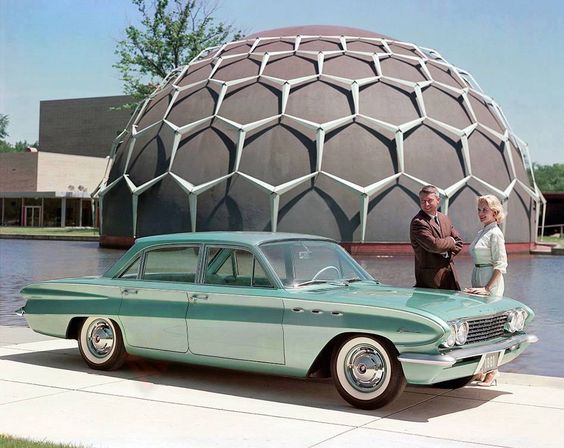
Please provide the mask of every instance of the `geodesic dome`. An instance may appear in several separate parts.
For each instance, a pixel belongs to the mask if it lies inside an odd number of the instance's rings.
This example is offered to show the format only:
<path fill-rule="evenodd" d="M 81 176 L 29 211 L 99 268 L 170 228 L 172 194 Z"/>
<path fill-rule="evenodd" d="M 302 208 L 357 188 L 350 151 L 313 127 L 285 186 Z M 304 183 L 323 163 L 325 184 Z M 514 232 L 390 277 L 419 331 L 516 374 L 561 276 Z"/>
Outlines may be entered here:
<path fill-rule="evenodd" d="M 475 196 L 492 192 L 501 199 L 508 214 L 505 230 L 507 242 L 531 242 L 540 194 L 528 177 L 528 148 L 512 131 L 499 106 L 479 86 L 469 73 L 448 63 L 437 51 L 362 30 L 325 26 L 309 26 L 268 31 L 204 51 L 189 64 L 173 71 L 134 115 L 129 125 L 114 143 L 111 154 L 112 166 L 99 191 L 102 239 L 199 230 L 267 230 L 312 233 L 352 242 L 408 242 L 410 218 L 419 210 L 417 193 L 424 184 L 435 184 L 442 192 L 442 208 L 468 241 L 478 228 Z"/>

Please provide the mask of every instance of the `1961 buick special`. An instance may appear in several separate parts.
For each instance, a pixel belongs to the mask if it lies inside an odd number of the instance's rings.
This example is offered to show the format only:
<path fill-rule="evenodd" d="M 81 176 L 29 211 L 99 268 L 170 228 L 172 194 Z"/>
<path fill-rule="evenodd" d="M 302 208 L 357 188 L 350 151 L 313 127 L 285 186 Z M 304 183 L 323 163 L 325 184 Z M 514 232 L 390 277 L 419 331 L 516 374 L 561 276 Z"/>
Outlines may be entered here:
<path fill-rule="evenodd" d="M 368 409 L 382 406 L 394 400 L 407 384 L 446 384 L 454 388 L 467 383 L 476 373 L 489 371 L 516 358 L 536 337 L 523 331 L 535 314 L 526 305 L 508 298 L 486 298 L 453 291 L 397 288 L 384 285 L 375 280 L 335 241 L 315 236 L 279 233 L 211 232 L 166 235 L 142 238 L 103 276 L 47 281 L 27 286 L 21 293 L 27 301 L 22 310 L 31 328 L 40 333 L 63 338 L 77 338 L 81 355 L 91 368 L 106 370 L 118 368 L 130 354 L 144 357 L 291 376 L 332 376 L 340 396 L 355 406 Z"/>

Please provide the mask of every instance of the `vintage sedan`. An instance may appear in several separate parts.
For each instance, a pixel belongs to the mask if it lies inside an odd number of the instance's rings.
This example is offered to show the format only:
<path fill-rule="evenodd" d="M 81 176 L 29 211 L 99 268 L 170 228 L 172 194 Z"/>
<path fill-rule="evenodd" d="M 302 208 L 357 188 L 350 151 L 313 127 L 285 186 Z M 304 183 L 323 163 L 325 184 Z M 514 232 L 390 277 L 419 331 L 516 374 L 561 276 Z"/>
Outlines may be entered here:
<path fill-rule="evenodd" d="M 376 282 L 337 242 L 321 237 L 295 234 L 251 232 L 206 232 L 165 235 L 142 238 L 112 267 L 101 276 L 48 281 L 30 285 L 21 291 L 27 303 L 21 311 L 34 331 L 56 337 L 77 339 L 81 355 L 91 368 L 105 370 L 120 368 L 128 355 L 290 376 L 331 376 L 340 395 L 352 405 L 367 409 L 380 407 L 394 400 L 407 384 L 437 384 L 458 387 L 466 383 L 477 373 L 489 371 L 516 358 L 536 337 L 523 331 L 535 314 L 526 305 L 506 297 L 491 298 L 450 291 L 391 287 Z"/>

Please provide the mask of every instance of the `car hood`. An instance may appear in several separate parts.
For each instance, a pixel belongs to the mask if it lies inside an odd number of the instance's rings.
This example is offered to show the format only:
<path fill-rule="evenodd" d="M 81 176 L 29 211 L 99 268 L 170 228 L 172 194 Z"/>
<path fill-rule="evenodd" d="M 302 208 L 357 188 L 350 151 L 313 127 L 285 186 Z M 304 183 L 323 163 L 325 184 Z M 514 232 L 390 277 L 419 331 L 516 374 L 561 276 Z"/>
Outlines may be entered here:
<path fill-rule="evenodd" d="M 519 307 L 524 308 L 531 314 L 531 310 L 523 304 L 511 298 L 482 296 L 455 291 L 418 288 L 401 288 L 367 282 L 360 282 L 344 286 L 328 286 L 304 288 L 300 290 L 292 291 L 291 294 L 304 299 L 318 301 L 401 310 L 422 315 L 438 317 L 446 321 L 462 318 L 490 315 Z"/>

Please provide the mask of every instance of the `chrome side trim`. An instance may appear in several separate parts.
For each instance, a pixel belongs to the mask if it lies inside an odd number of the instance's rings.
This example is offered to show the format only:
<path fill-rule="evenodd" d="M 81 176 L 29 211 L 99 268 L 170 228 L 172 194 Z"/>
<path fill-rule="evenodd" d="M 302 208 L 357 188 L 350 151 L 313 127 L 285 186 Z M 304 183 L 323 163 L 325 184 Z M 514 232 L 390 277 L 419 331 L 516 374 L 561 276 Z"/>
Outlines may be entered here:
<path fill-rule="evenodd" d="M 445 367 L 449 367 L 453 365 L 458 361 L 463 359 L 482 355 L 490 352 L 503 351 L 514 346 L 518 346 L 524 343 L 530 344 L 538 341 L 538 337 L 534 335 L 523 334 L 510 337 L 502 341 L 477 347 L 461 348 L 452 350 L 443 354 L 433 355 L 414 353 L 404 353 L 399 356 L 398 360 L 403 363 L 425 364 Z"/>

